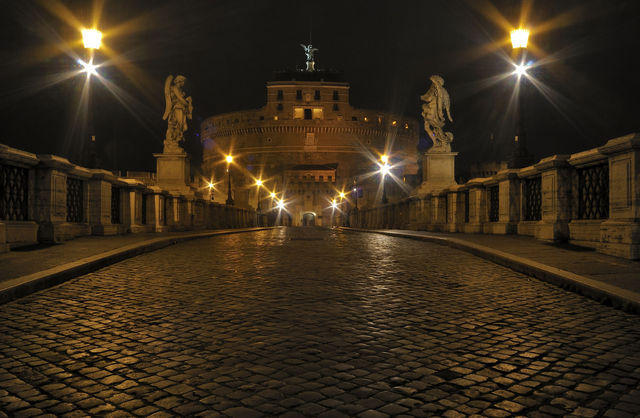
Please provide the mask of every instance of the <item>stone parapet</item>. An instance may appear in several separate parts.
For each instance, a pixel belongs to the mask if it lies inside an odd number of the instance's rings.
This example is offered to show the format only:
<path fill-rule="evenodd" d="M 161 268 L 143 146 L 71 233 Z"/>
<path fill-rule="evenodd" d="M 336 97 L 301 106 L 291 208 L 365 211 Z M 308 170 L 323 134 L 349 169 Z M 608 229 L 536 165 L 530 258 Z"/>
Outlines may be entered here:
<path fill-rule="evenodd" d="M 180 193 L 172 192 L 157 186 L 147 186 L 138 180 L 118 177 L 108 170 L 90 169 L 75 165 L 66 159 L 55 155 L 36 155 L 0 144 L 0 168 L 3 176 L 10 176 L 12 189 L 0 189 L 0 199 L 11 204 L 0 205 L 0 252 L 8 250 L 12 247 L 34 244 L 38 242 L 59 242 L 85 235 L 108 235 L 132 233 L 200 229 L 216 227 L 235 228 L 255 225 L 255 213 L 251 210 L 224 206 L 202 199 L 202 194 L 192 188 Z"/>
<path fill-rule="evenodd" d="M 611 140 L 601 147 L 569 155 L 556 155 L 545 158 L 533 165 L 516 170 L 504 170 L 491 177 L 472 179 L 463 184 L 451 186 L 421 194 L 419 189 L 414 190 L 411 199 L 382 206 L 362 209 L 359 214 L 361 227 L 373 229 L 399 227 L 421 230 L 475 233 L 528 235 L 547 241 L 568 241 L 577 245 L 594 248 L 603 253 L 630 259 L 640 259 L 640 135 L 635 133 Z"/>

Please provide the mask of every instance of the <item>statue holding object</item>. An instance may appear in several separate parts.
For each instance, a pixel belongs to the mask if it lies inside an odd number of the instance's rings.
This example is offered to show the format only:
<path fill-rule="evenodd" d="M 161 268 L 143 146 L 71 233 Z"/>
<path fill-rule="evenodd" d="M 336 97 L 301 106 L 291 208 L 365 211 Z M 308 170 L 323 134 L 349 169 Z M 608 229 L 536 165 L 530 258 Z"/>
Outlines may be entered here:
<path fill-rule="evenodd" d="M 167 120 L 168 124 L 164 144 L 163 153 L 185 153 L 180 144 L 184 139 L 184 133 L 187 129 L 187 119 L 192 119 L 193 106 L 191 97 L 185 97 L 184 86 L 186 78 L 179 74 L 175 78 L 170 74 L 165 81 L 164 89 L 166 105 L 163 120 Z"/>
<path fill-rule="evenodd" d="M 450 132 L 444 132 L 443 128 L 446 122 L 445 115 L 445 111 L 448 120 L 452 122 L 452 118 L 450 112 L 450 98 L 448 93 L 444 87 L 444 82 L 443 78 L 437 75 L 432 75 L 430 78 L 432 84 L 427 92 L 421 96 L 421 100 L 425 102 L 422 106 L 422 115 L 424 119 L 424 128 L 433 143 L 433 148 L 429 151 L 442 152 L 451 152 L 451 144 L 454 135 Z"/>

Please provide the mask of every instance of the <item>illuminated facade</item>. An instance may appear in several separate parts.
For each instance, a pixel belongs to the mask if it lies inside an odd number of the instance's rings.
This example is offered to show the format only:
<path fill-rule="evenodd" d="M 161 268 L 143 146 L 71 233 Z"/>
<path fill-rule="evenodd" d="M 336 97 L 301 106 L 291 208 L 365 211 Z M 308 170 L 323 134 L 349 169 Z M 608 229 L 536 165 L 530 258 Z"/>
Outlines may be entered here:
<path fill-rule="evenodd" d="M 203 172 L 218 182 L 215 199 L 221 202 L 227 199 L 227 191 L 225 155 L 232 154 L 235 159 L 231 167 L 232 193 L 236 206 L 257 208 L 258 196 L 255 180 L 260 177 L 265 183 L 260 195 L 262 212 L 269 211 L 274 205 L 268 193 L 274 190 L 279 198 L 284 198 L 293 225 L 309 224 L 328 225 L 334 223 L 338 211 L 331 208 L 331 201 L 342 190 L 351 192 L 355 180 L 363 190 L 358 201 L 360 208 L 369 205 L 381 197 L 380 176 L 371 174 L 378 168 L 375 161 L 383 153 L 389 153 L 395 167 L 393 173 L 400 182 L 417 173 L 418 122 L 414 119 L 385 112 L 353 108 L 349 103 L 349 84 L 343 81 L 340 73 L 321 71 L 291 71 L 277 73 L 274 80 L 267 83 L 267 103 L 259 109 L 235 112 L 212 116 L 204 120 L 201 126 L 201 135 L 204 148 L 203 157 Z M 387 190 L 390 200 L 401 194 L 401 188 L 388 178 Z M 340 206 L 341 210 L 350 211 L 355 204 L 352 192 Z"/>

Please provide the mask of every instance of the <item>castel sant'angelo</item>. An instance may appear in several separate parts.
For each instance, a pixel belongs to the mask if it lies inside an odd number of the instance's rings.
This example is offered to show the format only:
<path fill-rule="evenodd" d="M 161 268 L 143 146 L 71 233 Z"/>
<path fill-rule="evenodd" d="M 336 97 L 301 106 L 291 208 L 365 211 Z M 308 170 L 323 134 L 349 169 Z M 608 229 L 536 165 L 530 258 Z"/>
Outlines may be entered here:
<path fill-rule="evenodd" d="M 318 225 L 332 225 L 337 214 L 331 203 L 334 198 L 340 201 L 339 211 L 350 211 L 357 205 L 362 208 L 379 203 L 382 195 L 377 162 L 382 154 L 389 154 L 393 175 L 386 179 L 386 193 L 390 201 L 407 195 L 403 183 L 414 179 L 418 169 L 417 158 L 418 124 L 415 119 L 380 111 L 353 108 L 349 102 L 349 84 L 339 72 L 316 69 L 313 49 L 310 45 L 304 48 L 307 56 L 306 68 L 275 73 L 273 80 L 266 83 L 267 95 L 266 105 L 258 109 L 221 114 L 206 118 L 201 124 L 201 136 L 204 147 L 203 156 L 203 172 L 217 181 L 215 200 L 223 203 L 228 197 L 229 178 L 226 166 L 231 168 L 231 196 L 236 206 L 258 208 L 264 213 L 274 209 L 274 198 L 270 197 L 270 191 L 285 202 L 288 221 L 293 225 L 313 224 Z M 233 162 L 229 165 L 224 161 L 227 155 L 233 155 Z M 265 183 L 258 194 L 257 178 Z M 344 199 L 339 198 L 341 191 L 345 193 Z"/>

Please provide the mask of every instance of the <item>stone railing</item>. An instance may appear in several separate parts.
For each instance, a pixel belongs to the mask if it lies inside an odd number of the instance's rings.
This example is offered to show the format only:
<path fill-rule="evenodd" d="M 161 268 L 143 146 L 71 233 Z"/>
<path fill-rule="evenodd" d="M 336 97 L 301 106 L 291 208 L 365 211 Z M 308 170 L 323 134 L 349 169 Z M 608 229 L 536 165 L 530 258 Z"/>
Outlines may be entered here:
<path fill-rule="evenodd" d="M 258 224 L 255 211 L 213 203 L 203 194 L 196 191 L 189 195 L 171 193 L 156 186 L 147 186 L 139 180 L 121 178 L 106 170 L 84 168 L 73 164 L 66 159 L 53 155 L 36 155 L 0 144 L 0 253 L 10 248 L 44 242 L 58 242 L 88 235 L 110 235 L 131 233 L 250 227 Z"/>
<path fill-rule="evenodd" d="M 401 201 L 374 208 L 366 208 L 350 215 L 349 225 L 363 228 L 393 228 L 451 232 L 526 235 L 549 241 L 567 241 L 574 244 L 593 248 L 603 253 L 630 259 L 640 259 L 640 134 L 631 134 L 608 141 L 601 147 L 570 155 L 554 155 L 525 168 L 504 170 L 491 177 L 473 179 L 464 184 L 457 185 L 422 196 L 413 196 Z"/>

